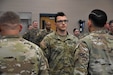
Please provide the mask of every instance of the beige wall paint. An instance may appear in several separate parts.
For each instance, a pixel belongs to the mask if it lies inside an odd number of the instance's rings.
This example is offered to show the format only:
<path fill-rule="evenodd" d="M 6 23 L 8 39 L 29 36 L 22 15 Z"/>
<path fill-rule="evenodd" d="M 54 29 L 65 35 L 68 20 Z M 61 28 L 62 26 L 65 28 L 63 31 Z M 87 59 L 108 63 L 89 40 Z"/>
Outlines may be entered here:
<path fill-rule="evenodd" d="M 113 0 L 0 0 L 0 11 L 8 11 L 23 12 L 32 12 L 32 20 L 37 19 L 39 22 L 39 14 L 42 13 L 55 13 L 60 11 L 64 11 L 62 12 L 66 13 L 67 16 L 69 20 L 69 22 L 68 30 L 71 34 L 74 27 L 75 27 L 79 28 L 78 21 L 80 19 L 85 20 L 87 24 L 87 19 L 88 15 L 90 12 L 92 10 L 96 8 L 104 10 L 107 13 L 108 17 L 108 21 L 112 19 L 113 19 Z M 87 32 L 87 25 L 86 23 L 85 32 Z"/>

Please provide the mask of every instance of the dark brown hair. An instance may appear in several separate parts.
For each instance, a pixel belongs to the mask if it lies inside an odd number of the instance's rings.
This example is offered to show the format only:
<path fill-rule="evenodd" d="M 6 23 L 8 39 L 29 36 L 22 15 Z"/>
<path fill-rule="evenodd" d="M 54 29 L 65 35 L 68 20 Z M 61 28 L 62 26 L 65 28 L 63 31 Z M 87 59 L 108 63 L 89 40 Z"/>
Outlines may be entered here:
<path fill-rule="evenodd" d="M 107 20 L 107 16 L 105 12 L 104 11 L 99 9 L 96 9 L 92 11 L 91 12 L 89 15 L 89 19 L 92 20 L 93 24 L 98 27 L 104 27 L 104 25 L 105 25 Z"/>

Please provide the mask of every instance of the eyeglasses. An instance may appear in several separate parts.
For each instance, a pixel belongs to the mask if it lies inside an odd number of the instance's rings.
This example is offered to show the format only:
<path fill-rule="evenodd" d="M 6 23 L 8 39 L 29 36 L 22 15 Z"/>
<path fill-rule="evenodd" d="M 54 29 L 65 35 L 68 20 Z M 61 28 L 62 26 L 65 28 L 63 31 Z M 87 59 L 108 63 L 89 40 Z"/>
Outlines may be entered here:
<path fill-rule="evenodd" d="M 60 20 L 55 22 L 62 24 L 64 21 L 64 23 L 68 23 L 68 20 Z"/>

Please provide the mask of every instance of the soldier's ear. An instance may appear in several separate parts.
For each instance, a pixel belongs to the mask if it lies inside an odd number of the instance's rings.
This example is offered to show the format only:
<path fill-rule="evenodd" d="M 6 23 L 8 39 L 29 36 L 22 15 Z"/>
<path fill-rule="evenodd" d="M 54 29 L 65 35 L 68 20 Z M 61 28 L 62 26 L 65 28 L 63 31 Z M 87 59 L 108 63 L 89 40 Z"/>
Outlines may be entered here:
<path fill-rule="evenodd" d="M 19 27 L 19 32 L 23 31 L 22 30 L 22 24 L 20 24 Z"/>
<path fill-rule="evenodd" d="M 88 27 L 91 27 L 92 21 L 90 20 L 88 20 L 88 25 L 87 23 Z"/>

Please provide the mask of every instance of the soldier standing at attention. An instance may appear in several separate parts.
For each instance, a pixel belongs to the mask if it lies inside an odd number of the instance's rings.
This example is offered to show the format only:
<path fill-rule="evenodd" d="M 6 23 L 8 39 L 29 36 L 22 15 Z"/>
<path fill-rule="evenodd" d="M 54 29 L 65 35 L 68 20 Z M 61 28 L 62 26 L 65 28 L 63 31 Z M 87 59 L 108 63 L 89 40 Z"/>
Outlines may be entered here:
<path fill-rule="evenodd" d="M 7 11 L 9 12 L 6 12 L 2 15 L 0 17 L 0 36 L 1 34 L 0 43 L 0 75 L 48 75 L 48 63 L 46 59 L 43 54 L 42 50 L 36 45 L 24 39 L 20 36 L 19 35 L 20 30 L 21 32 L 22 26 L 20 23 L 20 20 L 19 16 L 15 13 L 11 11 Z"/>
<path fill-rule="evenodd" d="M 102 10 L 98 9 L 94 9 L 94 11 L 93 9 L 89 15 L 88 26 L 88 28 L 90 32 L 90 34 L 80 40 L 80 43 L 77 45 L 75 55 L 75 74 L 73 75 L 113 75 L 113 36 L 112 36 L 108 34 L 107 34 L 106 30 L 104 26 L 105 26 L 107 21 L 107 17 L 106 13 Z"/>
<path fill-rule="evenodd" d="M 44 37 L 45 38 L 41 41 L 40 46 L 44 51 L 49 63 L 50 69 L 50 75 L 73 75 L 74 67 L 74 50 L 75 50 L 74 48 L 76 44 L 76 43 L 78 40 L 78 38 L 77 38 L 71 34 L 67 32 L 68 20 L 66 16 L 63 12 L 58 12 L 56 15 L 55 19 L 56 31 L 57 32 L 53 32 Z"/>

